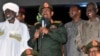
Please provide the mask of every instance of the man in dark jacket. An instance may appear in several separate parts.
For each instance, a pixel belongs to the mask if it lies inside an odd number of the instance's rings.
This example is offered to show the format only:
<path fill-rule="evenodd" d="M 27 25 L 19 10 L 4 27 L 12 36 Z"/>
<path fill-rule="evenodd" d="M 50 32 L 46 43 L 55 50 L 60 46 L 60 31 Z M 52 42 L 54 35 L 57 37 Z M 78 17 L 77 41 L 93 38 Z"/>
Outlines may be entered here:
<path fill-rule="evenodd" d="M 64 27 L 61 22 L 62 21 L 53 21 L 52 17 L 54 13 L 53 10 L 52 6 L 51 6 L 46 2 L 42 4 L 43 5 L 39 7 L 39 12 L 41 16 L 42 17 L 36 17 L 41 19 L 38 19 L 38 22 L 34 24 L 34 27 L 32 28 L 30 36 L 31 36 L 30 40 L 28 42 L 29 46 L 33 48 L 33 49 L 38 51 L 39 55 L 40 56 L 62 56 L 62 50 L 61 52 L 62 48 L 61 49 L 62 45 L 62 44 L 66 42 L 66 31 Z"/>

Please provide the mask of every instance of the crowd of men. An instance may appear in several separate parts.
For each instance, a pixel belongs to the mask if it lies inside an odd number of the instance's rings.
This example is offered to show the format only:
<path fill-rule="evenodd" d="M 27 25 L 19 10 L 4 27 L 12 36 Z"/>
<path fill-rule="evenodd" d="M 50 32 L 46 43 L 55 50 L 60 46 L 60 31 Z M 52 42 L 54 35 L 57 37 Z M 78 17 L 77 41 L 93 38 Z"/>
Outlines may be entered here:
<path fill-rule="evenodd" d="M 39 8 L 37 17 L 37 21 L 34 25 L 30 25 L 26 24 L 24 20 L 25 20 L 25 11 L 22 7 L 21 9 L 18 4 L 12 2 L 8 2 L 4 4 L 2 8 L 4 14 L 4 18 L 7 19 L 3 22 L 0 22 L 0 55 L 3 56 L 100 56 L 100 16 L 96 13 L 98 12 L 98 8 L 96 4 L 93 2 L 89 2 L 86 7 L 86 14 L 89 20 L 83 20 L 81 17 L 81 12 L 82 10 L 78 7 L 80 6 L 74 5 L 70 6 L 69 11 L 69 15 L 72 20 L 73 21 L 64 24 L 60 21 L 55 20 L 51 17 L 54 15 L 53 7 L 48 2 L 44 2 Z"/>

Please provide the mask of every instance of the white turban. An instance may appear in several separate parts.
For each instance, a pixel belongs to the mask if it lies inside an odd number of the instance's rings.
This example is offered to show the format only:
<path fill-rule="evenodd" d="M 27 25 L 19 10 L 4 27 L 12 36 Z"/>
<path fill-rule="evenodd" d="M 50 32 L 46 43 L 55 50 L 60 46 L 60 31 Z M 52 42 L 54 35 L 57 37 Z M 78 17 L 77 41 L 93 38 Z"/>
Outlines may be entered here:
<path fill-rule="evenodd" d="M 17 4 L 10 2 L 6 3 L 3 5 L 3 11 L 6 11 L 4 10 L 9 9 L 17 13 L 15 14 L 18 15 L 19 7 Z"/>

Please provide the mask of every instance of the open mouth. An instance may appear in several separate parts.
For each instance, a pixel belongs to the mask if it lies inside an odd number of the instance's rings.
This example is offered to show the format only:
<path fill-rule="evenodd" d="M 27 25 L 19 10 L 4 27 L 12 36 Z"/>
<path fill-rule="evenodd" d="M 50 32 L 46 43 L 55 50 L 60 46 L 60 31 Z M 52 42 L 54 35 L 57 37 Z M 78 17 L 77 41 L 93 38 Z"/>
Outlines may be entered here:
<path fill-rule="evenodd" d="M 48 15 L 46 14 L 44 15 L 42 16 L 44 17 L 48 17 Z"/>
<path fill-rule="evenodd" d="M 91 14 L 93 13 L 88 13 L 89 16 L 93 15 Z"/>
<path fill-rule="evenodd" d="M 8 15 L 7 13 L 6 17 L 10 17 L 9 13 Z"/>

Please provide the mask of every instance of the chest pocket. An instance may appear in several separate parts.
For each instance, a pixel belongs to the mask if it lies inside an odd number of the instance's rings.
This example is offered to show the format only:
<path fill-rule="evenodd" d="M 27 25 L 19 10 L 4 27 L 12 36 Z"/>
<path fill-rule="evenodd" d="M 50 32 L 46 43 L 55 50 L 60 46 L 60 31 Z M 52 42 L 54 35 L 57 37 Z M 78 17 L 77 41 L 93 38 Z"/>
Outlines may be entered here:
<path fill-rule="evenodd" d="M 52 25 L 48 28 L 51 30 L 52 30 L 52 31 L 57 29 L 58 27 L 56 25 Z"/>
<path fill-rule="evenodd" d="M 77 34 L 77 26 L 71 26 L 67 28 L 67 34 L 69 38 L 72 38 L 76 36 Z"/>

